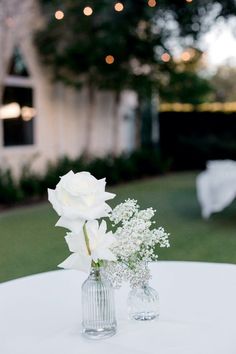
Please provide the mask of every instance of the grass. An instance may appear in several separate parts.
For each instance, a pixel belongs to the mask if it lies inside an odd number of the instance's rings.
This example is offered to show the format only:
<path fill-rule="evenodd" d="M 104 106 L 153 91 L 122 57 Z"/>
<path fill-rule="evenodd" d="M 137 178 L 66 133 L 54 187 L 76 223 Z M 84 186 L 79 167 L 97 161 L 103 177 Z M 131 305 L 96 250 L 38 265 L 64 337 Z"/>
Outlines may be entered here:
<path fill-rule="evenodd" d="M 157 224 L 165 227 L 171 234 L 171 248 L 159 250 L 159 259 L 172 260 L 200 261 L 236 263 L 236 202 L 221 213 L 213 215 L 207 222 L 201 218 L 199 205 L 196 199 L 195 181 L 196 173 L 180 173 L 157 178 L 125 184 L 112 189 L 118 195 L 113 202 L 113 206 L 128 197 L 138 199 L 142 207 L 153 206 L 157 211 Z M 58 217 L 48 203 L 12 210 L 0 214 L 0 281 L 4 281 L 35 273 L 56 269 L 56 265 L 62 261 L 69 254 L 63 238 L 65 231 L 60 228 L 53 228 Z"/>

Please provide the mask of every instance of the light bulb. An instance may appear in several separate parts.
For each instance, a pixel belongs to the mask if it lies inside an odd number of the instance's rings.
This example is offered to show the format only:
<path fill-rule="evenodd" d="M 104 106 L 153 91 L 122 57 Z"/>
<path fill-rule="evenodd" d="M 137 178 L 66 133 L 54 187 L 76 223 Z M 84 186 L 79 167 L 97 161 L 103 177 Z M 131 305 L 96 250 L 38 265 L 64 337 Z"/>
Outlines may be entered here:
<path fill-rule="evenodd" d="M 62 20 L 64 17 L 64 12 L 60 10 L 57 10 L 55 13 L 55 18 L 58 20 Z"/>
<path fill-rule="evenodd" d="M 105 58 L 106 63 L 109 64 L 113 64 L 115 60 L 114 58 L 115 57 L 111 55 L 107 55 Z"/>
<path fill-rule="evenodd" d="M 171 61 L 170 60 L 170 55 L 167 53 L 163 53 L 161 57 L 162 61 L 167 62 Z"/>
<path fill-rule="evenodd" d="M 119 12 L 123 11 L 124 7 L 124 6 L 121 2 L 117 2 L 114 6 L 115 11 Z"/>
<path fill-rule="evenodd" d="M 90 7 L 88 6 L 84 8 L 83 11 L 84 15 L 87 16 L 91 16 L 93 12 L 93 9 Z"/>

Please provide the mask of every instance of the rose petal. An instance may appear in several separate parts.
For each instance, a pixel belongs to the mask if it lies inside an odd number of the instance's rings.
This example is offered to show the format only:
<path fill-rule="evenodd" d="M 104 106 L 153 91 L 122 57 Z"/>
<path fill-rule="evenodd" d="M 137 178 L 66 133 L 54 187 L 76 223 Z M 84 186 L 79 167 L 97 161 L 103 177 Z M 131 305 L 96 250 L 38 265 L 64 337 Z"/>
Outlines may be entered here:
<path fill-rule="evenodd" d="M 103 200 L 108 200 L 113 199 L 116 195 L 117 194 L 106 192 L 104 192 L 105 199 Z"/>
<path fill-rule="evenodd" d="M 88 177 L 91 177 L 96 178 L 92 175 L 91 174 L 91 173 L 87 171 L 80 171 L 82 172 L 78 172 L 74 175 L 76 176 L 80 175 L 84 175 Z"/>
<path fill-rule="evenodd" d="M 99 259 L 111 261 L 116 261 L 116 258 L 114 254 L 107 248 L 97 248 L 96 250 L 92 252 L 92 258 L 95 262 Z"/>
<path fill-rule="evenodd" d="M 49 201 L 52 205 L 54 209 L 60 217 L 62 214 L 62 210 L 61 205 L 58 201 L 56 197 L 56 195 L 55 190 L 49 189 L 48 190 L 48 199 Z"/>
<path fill-rule="evenodd" d="M 88 253 L 85 241 L 84 235 L 82 230 L 81 229 L 81 233 L 77 234 L 69 233 L 65 237 L 65 239 L 71 252 L 76 252 L 89 255 L 88 254 Z"/>
<path fill-rule="evenodd" d="M 102 221 L 99 227 L 99 233 L 105 234 L 107 230 L 107 225 L 105 221 L 106 220 L 102 220 Z"/>
<path fill-rule="evenodd" d="M 89 240 L 90 250 L 91 250 L 96 246 L 98 233 L 99 224 L 97 220 L 91 220 L 93 221 L 88 221 L 86 224 L 86 229 L 88 236 Z"/>
<path fill-rule="evenodd" d="M 55 226 L 66 228 L 75 233 L 79 233 L 82 229 L 83 225 L 85 221 L 85 220 L 80 219 L 76 219 L 72 220 L 64 217 L 62 216 L 58 221 Z"/>
<path fill-rule="evenodd" d="M 87 274 L 90 270 L 91 266 L 91 260 L 92 262 L 91 256 L 89 256 L 77 253 L 73 253 L 64 261 L 58 265 L 58 267 L 66 269 L 74 269 L 86 272 Z"/>
<path fill-rule="evenodd" d="M 75 214 L 77 218 L 78 218 L 86 220 L 92 220 L 97 219 L 108 216 L 107 208 L 105 204 L 100 204 L 99 205 L 94 207 L 95 206 L 88 207 L 83 211 L 78 208 L 73 210 L 73 211 L 68 208 L 67 207 L 67 211 L 64 207 L 63 212 L 66 210 L 66 214 L 68 218 L 69 215 L 74 215 L 70 218 L 75 218 Z"/>
<path fill-rule="evenodd" d="M 62 176 L 60 176 L 60 182 L 59 183 L 62 181 L 69 179 L 74 176 L 74 173 L 71 169 L 69 172 Z"/>

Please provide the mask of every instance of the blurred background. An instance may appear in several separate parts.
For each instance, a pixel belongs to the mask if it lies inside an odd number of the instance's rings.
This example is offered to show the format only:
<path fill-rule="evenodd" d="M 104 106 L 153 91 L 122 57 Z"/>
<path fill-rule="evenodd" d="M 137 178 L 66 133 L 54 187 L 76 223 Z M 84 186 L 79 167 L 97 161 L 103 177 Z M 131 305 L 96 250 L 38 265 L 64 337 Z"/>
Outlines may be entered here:
<path fill-rule="evenodd" d="M 137 199 L 143 207 L 153 206 L 157 211 L 157 223 L 167 229 L 171 234 L 172 247 L 160 253 L 160 259 L 236 263 L 236 206 L 235 201 L 220 213 L 215 214 L 208 220 L 202 219 L 196 191 L 196 176 L 205 168 L 208 160 L 236 160 L 236 4 L 234 0 L 217 1 L 193 0 L 163 1 L 151 0 L 0 0 L 0 282 L 26 275 L 51 270 L 65 258 L 67 251 L 64 244 L 65 230 L 53 228 L 57 218 L 46 201 L 47 188 L 55 188 L 60 176 L 71 170 L 75 172 L 87 170 L 98 178 L 106 177 L 109 188 L 118 195 L 112 206 L 129 197 Z"/>

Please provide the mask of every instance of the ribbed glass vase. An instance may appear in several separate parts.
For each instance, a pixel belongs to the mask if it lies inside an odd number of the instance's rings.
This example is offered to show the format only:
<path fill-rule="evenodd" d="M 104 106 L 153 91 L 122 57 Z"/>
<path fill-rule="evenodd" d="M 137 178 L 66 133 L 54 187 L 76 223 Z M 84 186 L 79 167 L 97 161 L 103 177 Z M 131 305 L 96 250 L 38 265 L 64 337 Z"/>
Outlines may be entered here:
<path fill-rule="evenodd" d="M 145 283 L 131 290 L 128 296 L 128 311 L 129 319 L 137 320 L 141 321 L 145 321 L 157 319 L 159 316 L 159 297 L 157 291 L 151 287 L 146 283 Z"/>
<path fill-rule="evenodd" d="M 104 276 L 101 269 L 102 268 L 92 267 L 89 277 L 85 281 L 82 286 L 82 332 L 84 336 L 90 339 L 101 339 L 112 336 L 116 333 L 117 326 L 115 313 L 114 292 L 113 288 L 110 282 Z"/>

